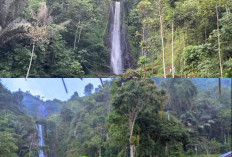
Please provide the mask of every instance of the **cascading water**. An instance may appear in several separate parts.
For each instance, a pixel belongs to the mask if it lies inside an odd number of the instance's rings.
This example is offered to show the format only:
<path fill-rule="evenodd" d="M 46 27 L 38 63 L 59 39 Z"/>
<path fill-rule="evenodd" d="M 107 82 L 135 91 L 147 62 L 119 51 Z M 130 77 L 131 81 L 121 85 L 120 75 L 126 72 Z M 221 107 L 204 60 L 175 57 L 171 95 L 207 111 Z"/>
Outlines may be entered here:
<path fill-rule="evenodd" d="M 38 145 L 40 146 L 44 146 L 43 133 L 42 126 L 43 125 L 39 124 L 37 126 L 38 133 L 39 139 L 40 137 Z M 44 151 L 43 150 L 39 150 L 39 157 L 45 157 Z"/>
<path fill-rule="evenodd" d="M 114 23 L 112 35 L 112 41 L 111 60 L 111 65 L 113 69 L 113 73 L 119 75 L 117 74 L 122 74 L 123 72 L 122 54 L 121 45 L 121 31 L 120 14 L 120 2 L 116 2 L 115 5 L 114 19 Z"/>

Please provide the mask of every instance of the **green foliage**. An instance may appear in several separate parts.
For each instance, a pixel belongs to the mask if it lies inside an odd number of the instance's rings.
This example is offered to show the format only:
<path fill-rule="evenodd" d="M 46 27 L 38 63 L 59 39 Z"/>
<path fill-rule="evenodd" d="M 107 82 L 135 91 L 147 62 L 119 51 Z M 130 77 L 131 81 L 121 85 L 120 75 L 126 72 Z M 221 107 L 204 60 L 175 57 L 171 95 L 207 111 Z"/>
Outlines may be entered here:
<path fill-rule="evenodd" d="M 42 40 L 36 43 L 35 48 L 35 52 L 30 73 L 30 77 L 82 77 L 88 75 L 96 76 L 99 72 L 103 74 L 109 71 L 108 61 L 109 55 L 103 43 L 103 36 L 105 32 L 106 22 L 108 17 L 106 13 L 109 5 L 109 1 L 102 1 L 88 0 L 82 1 L 78 0 L 56 1 L 49 1 L 45 3 L 43 0 L 29 0 L 26 7 L 25 7 L 21 16 L 31 24 L 30 28 L 26 28 L 28 32 L 23 39 L 17 37 L 13 42 L 4 44 L 0 50 L 1 61 L 0 68 L 0 75 L 3 77 L 25 77 L 31 56 L 32 46 L 33 35 L 30 34 L 32 30 L 41 35 L 40 29 L 41 25 L 40 20 L 45 20 L 46 26 L 46 40 Z M 39 10 L 43 6 L 47 7 L 49 15 L 44 15 L 45 10 Z M 43 14 L 45 17 L 38 17 Z M 94 25 L 96 27 L 90 27 Z"/>
<path fill-rule="evenodd" d="M 16 144 L 16 142 L 14 138 L 13 134 L 5 132 L 0 132 L 0 140 L 1 138 L 0 145 L 0 152 L 2 156 L 3 154 L 3 157 L 9 157 L 7 156 L 17 157 L 16 150 L 17 152 L 18 148 Z"/>
<path fill-rule="evenodd" d="M 190 80 L 186 79 L 169 79 L 171 80 L 166 80 L 162 82 L 162 87 L 166 88 L 168 91 L 170 98 L 169 96 L 169 101 L 166 108 L 174 110 L 178 113 L 178 111 L 183 111 L 188 112 L 186 111 L 191 111 L 193 106 L 192 101 L 197 94 L 197 89 L 196 87 Z"/>
<path fill-rule="evenodd" d="M 225 67 L 225 77 L 231 78 L 232 76 L 232 72 L 231 74 L 232 68 L 232 59 L 230 59 L 224 63 Z"/>
<path fill-rule="evenodd" d="M 81 98 L 71 99 L 66 103 L 64 108 L 59 116 L 56 120 L 58 120 L 57 125 L 57 137 L 60 142 L 58 143 L 57 148 L 57 152 L 62 156 L 74 157 L 75 156 L 97 156 L 97 155 L 101 149 L 103 155 L 104 147 L 104 143 L 106 139 L 106 133 L 107 115 L 109 99 L 109 92 L 110 84 L 105 81 L 104 89 L 100 89 L 97 93 L 91 94 L 90 92 L 88 96 Z M 64 144 L 66 145 L 64 148 Z"/>
<path fill-rule="evenodd" d="M 130 40 L 132 47 L 138 47 L 140 42 L 140 48 L 145 48 L 149 55 L 148 56 L 152 61 L 146 70 L 148 74 L 148 77 L 161 77 L 163 72 L 162 69 L 162 56 L 160 42 L 160 28 L 159 21 L 160 19 L 159 12 L 161 4 L 161 15 L 163 19 L 163 24 L 165 43 L 165 62 L 167 75 L 172 74 L 169 72 L 172 62 L 172 22 L 174 25 L 174 65 L 176 73 L 176 77 L 182 77 L 186 76 L 191 77 L 203 77 L 212 78 L 219 77 L 220 70 L 219 66 L 217 26 L 216 9 L 216 5 L 219 9 L 219 21 L 221 37 L 221 46 L 223 61 L 223 65 L 225 77 L 229 77 L 230 73 L 231 45 L 230 24 L 230 19 L 231 13 L 228 11 L 232 4 L 228 1 L 210 1 L 202 0 L 204 1 L 194 0 L 165 0 L 163 1 L 154 1 L 141 1 L 137 3 L 127 2 L 133 6 L 129 11 L 131 13 L 130 17 L 133 22 L 128 23 L 128 28 L 133 28 L 134 31 L 129 33 L 135 36 L 137 35 L 137 39 L 131 37 Z M 138 72 L 144 67 L 141 64 L 137 70 Z M 148 27 L 146 28 L 144 33 L 145 23 Z M 135 60 L 140 60 L 136 55 Z M 135 9 L 137 10 L 137 14 L 135 14 Z M 140 37 L 145 34 L 144 38 Z M 134 50 L 141 52 L 141 50 Z"/>
<path fill-rule="evenodd" d="M 144 65 L 148 63 L 149 63 L 150 59 L 145 56 L 141 56 L 143 57 L 140 57 L 139 62 L 138 60 L 139 65 Z"/>
<path fill-rule="evenodd" d="M 137 75 L 143 67 L 145 77 L 162 77 L 163 69 L 162 63 L 163 59 L 160 31 L 161 31 L 160 20 L 162 21 L 163 25 L 165 53 L 165 62 L 167 77 L 171 76 L 172 59 L 174 63 L 176 77 L 199 77 L 216 78 L 220 76 L 220 69 L 218 51 L 218 39 L 217 22 L 219 27 L 223 71 L 224 77 L 231 77 L 232 40 L 231 23 L 231 1 L 224 0 L 137 0 L 126 0 L 122 2 L 122 19 L 121 23 L 125 26 L 133 58 L 136 64 L 136 70 L 132 77 L 140 77 Z M 6 23 L 11 23 L 14 18 L 19 17 L 25 19 L 31 26 L 28 25 L 23 28 L 25 32 L 17 31 L 9 33 L 6 37 L 12 41 L 5 43 L 0 47 L 0 75 L 3 77 L 24 77 L 27 70 L 31 55 L 32 45 L 32 41 L 37 40 L 33 62 L 30 77 L 88 77 L 105 76 L 109 75 L 111 70 L 110 63 L 110 53 L 105 46 L 103 42 L 111 42 L 106 40 L 107 28 L 112 17 L 109 17 L 110 7 L 111 0 L 50 0 L 45 2 L 42 0 L 28 0 L 26 7 L 12 6 L 12 14 L 6 12 Z M 145 65 L 140 63 L 140 57 L 146 55 L 151 61 Z M 174 40 L 174 58 L 172 58 L 172 36 Z M 46 34 L 46 39 L 39 40 L 43 33 Z M 216 7 L 218 11 L 218 21 L 216 14 Z M 172 23 L 174 31 L 172 35 Z M 12 34 L 16 36 L 11 38 Z M 44 26 L 40 25 L 44 22 Z M 20 3 L 27 3 L 23 1 Z"/>
<path fill-rule="evenodd" d="M 121 80 L 117 80 L 114 84 L 115 85 L 111 92 L 112 94 L 112 104 L 116 111 L 120 114 L 124 114 L 129 115 L 130 112 L 133 112 L 134 109 L 139 109 L 139 112 L 146 110 L 149 106 L 151 112 L 152 111 L 157 112 L 161 107 L 164 103 L 165 96 L 165 92 L 161 90 L 162 91 L 159 91 L 154 83 L 154 81 L 147 79 L 149 80 L 144 80 L 130 79 L 132 80 L 125 81 Z M 156 106 L 153 106 L 154 103 L 157 102 Z M 151 107 L 153 107 L 153 109 L 150 108 Z"/>
<path fill-rule="evenodd" d="M 151 12 L 152 8 L 151 6 L 151 2 L 148 0 L 142 0 L 142 2 L 141 0 L 137 6 L 137 9 L 141 17 L 144 18 L 148 16 Z"/>
<path fill-rule="evenodd" d="M 192 71 L 197 70 L 198 70 L 197 66 L 199 65 L 200 60 L 202 57 L 202 48 L 197 46 L 189 46 L 185 48 L 183 53 L 184 53 L 183 55 L 187 65 L 190 66 Z"/>
<path fill-rule="evenodd" d="M 89 83 L 89 84 L 85 86 L 84 94 L 87 96 L 91 94 L 94 87 L 93 88 L 93 84 Z"/>
<path fill-rule="evenodd" d="M 129 156 L 130 145 L 136 145 L 136 154 L 141 157 L 154 156 L 164 156 L 181 157 L 195 155 L 194 149 L 197 144 L 198 150 L 198 155 L 203 157 L 205 153 L 216 154 L 228 152 L 231 148 L 231 98 L 230 79 L 222 79 L 221 94 L 219 98 L 218 83 L 217 79 L 145 79 L 115 79 L 109 82 L 104 82 L 104 88 L 100 87 L 95 93 L 89 92 L 93 90 L 93 85 L 90 85 L 88 96 L 80 97 L 75 93 L 68 101 L 62 102 L 56 100 L 57 104 L 56 109 L 60 111 L 60 106 L 62 106 L 61 112 L 53 111 L 53 114 L 45 118 L 32 118 L 24 113 L 27 106 L 21 107 L 23 96 L 28 100 L 28 95 L 21 92 L 11 93 L 0 83 L 0 151 L 2 156 L 23 157 L 29 155 L 29 150 L 31 145 L 31 156 L 38 156 L 38 150 L 35 123 L 42 124 L 44 137 L 46 145 L 43 149 L 50 155 L 55 154 L 62 157 L 91 156 Z M 31 101 L 30 105 L 40 104 L 43 102 L 38 101 Z M 134 124 L 133 131 L 130 124 L 134 119 Z M 33 145 L 30 144 L 34 141 Z"/>
<path fill-rule="evenodd" d="M 184 49 L 183 54 L 183 58 L 185 62 L 184 72 L 187 73 L 188 73 L 189 76 L 194 77 L 198 76 L 201 77 L 210 77 L 219 76 L 219 71 L 214 71 L 214 70 L 218 65 L 220 63 L 218 62 L 217 58 L 210 58 L 210 54 L 216 53 L 216 51 L 209 47 L 212 45 L 203 45 L 201 46 L 189 46 Z M 218 64 L 214 64 L 217 63 L 218 63 Z"/>
<path fill-rule="evenodd" d="M 116 128 L 120 127 L 116 125 L 124 126 L 128 131 L 127 135 L 129 135 L 128 139 L 129 143 L 128 145 L 133 145 L 138 146 L 141 140 L 141 137 L 139 133 L 140 128 L 137 122 L 137 119 L 141 116 L 146 115 L 146 113 L 150 113 L 157 114 L 163 108 L 165 101 L 166 97 L 166 93 L 162 90 L 158 90 L 153 80 L 145 79 L 130 79 L 126 80 L 121 79 L 114 81 L 114 85 L 111 91 L 112 95 L 111 96 L 112 107 L 113 106 L 116 114 L 118 114 L 118 117 L 123 117 L 120 119 L 123 119 L 122 123 L 113 123 L 111 127 L 115 127 L 116 126 Z M 115 142 L 119 142 L 116 138 Z M 128 143 L 124 143 L 125 146 Z"/>
<path fill-rule="evenodd" d="M 205 77 L 219 77 L 219 70 L 215 71 L 219 65 L 218 54 L 217 56 L 218 42 L 217 31 L 213 30 L 208 40 L 209 43 L 207 43 L 201 46 L 190 46 L 184 49 L 183 55 L 186 62 L 185 71 L 191 76 L 198 77 L 196 76 Z M 230 68 L 231 60 L 231 45 L 228 43 L 231 42 L 231 32 L 227 28 L 231 28 L 231 24 L 226 20 L 229 20 L 231 16 L 231 13 L 224 13 L 223 16 L 220 21 L 221 28 L 220 30 L 222 38 L 221 39 L 222 48 L 224 72 L 226 77 L 230 76 Z"/>
<path fill-rule="evenodd" d="M 35 127 L 33 119 L 29 116 L 23 113 L 22 110 L 21 103 L 22 105 L 22 95 L 19 93 L 15 93 L 13 94 L 4 87 L 0 81 L 0 100 L 1 98 L 0 107 L 0 152 L 1 156 L 6 157 L 10 156 L 15 157 L 22 157 L 29 153 L 29 146 L 31 142 L 33 135 L 36 131 L 35 132 Z"/>

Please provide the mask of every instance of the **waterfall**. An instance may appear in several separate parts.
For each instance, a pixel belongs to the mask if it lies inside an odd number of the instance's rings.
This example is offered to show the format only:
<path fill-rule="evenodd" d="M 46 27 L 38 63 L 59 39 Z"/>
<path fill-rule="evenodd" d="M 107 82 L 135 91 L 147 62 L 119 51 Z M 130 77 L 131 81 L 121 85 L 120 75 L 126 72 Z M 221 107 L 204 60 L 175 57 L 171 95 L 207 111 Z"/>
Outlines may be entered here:
<path fill-rule="evenodd" d="M 113 73 L 119 75 L 117 74 L 122 74 L 123 72 L 122 54 L 121 45 L 121 31 L 120 14 L 120 2 L 116 2 L 115 4 L 114 21 L 112 36 L 112 40 L 111 45 L 112 43 L 111 58 L 111 65 L 113 69 Z"/>
<path fill-rule="evenodd" d="M 40 124 L 38 124 L 37 127 L 39 139 L 39 141 L 38 145 L 40 146 L 44 146 L 43 134 L 42 125 Z M 39 157 L 45 157 L 44 151 L 40 149 L 39 152 Z"/>

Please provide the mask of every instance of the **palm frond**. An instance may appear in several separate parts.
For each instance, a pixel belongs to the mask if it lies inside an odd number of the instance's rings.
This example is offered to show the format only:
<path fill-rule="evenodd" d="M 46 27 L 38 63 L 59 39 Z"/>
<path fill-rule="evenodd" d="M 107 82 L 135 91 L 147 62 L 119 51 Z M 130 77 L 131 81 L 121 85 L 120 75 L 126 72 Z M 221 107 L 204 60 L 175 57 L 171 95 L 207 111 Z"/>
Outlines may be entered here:
<path fill-rule="evenodd" d="M 20 38 L 26 37 L 26 34 L 24 33 L 28 32 L 29 28 L 31 28 L 31 24 L 25 20 L 21 19 L 22 18 L 18 18 L 14 20 L 10 23 L 4 28 L 0 31 L 0 46 L 1 46 L 12 40 L 14 40 Z"/>

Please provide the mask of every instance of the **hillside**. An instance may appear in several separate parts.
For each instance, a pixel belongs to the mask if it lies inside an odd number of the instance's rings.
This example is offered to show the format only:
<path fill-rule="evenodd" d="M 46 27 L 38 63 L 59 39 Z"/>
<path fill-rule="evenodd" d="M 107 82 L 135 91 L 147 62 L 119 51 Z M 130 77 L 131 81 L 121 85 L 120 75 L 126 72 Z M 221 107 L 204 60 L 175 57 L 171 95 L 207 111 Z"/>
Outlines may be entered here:
<path fill-rule="evenodd" d="M 63 104 L 62 102 L 58 100 L 48 101 L 44 101 L 38 96 L 34 96 L 27 92 L 26 93 L 22 92 L 23 100 L 22 98 L 22 103 L 24 111 L 28 114 L 32 116 L 45 117 L 47 117 L 53 114 L 59 113 L 61 111 Z"/>

